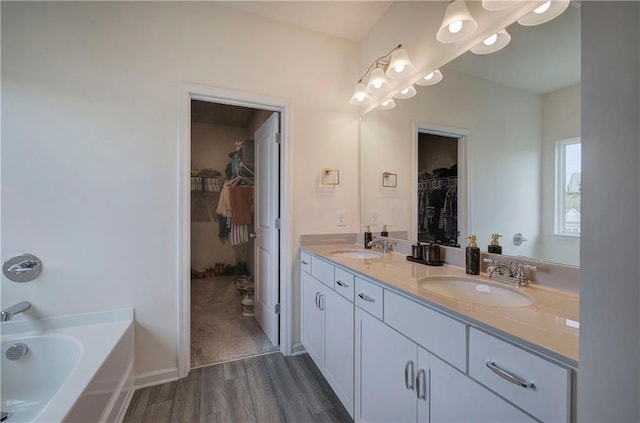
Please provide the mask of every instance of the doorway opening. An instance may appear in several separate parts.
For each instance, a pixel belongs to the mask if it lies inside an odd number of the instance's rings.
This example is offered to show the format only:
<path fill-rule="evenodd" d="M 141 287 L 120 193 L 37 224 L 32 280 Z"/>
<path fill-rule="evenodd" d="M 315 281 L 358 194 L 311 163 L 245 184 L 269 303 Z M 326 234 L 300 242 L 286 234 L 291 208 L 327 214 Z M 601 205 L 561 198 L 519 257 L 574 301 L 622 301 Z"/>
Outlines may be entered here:
<path fill-rule="evenodd" d="M 454 246 L 458 244 L 458 204 L 457 200 L 458 178 L 458 138 L 428 133 L 418 133 L 418 241 Z"/>
<path fill-rule="evenodd" d="M 467 163 L 467 146 L 468 130 L 426 124 L 416 124 L 414 141 L 415 163 L 415 183 L 416 191 L 414 214 L 414 233 L 417 240 L 450 246 L 459 247 L 461 239 L 467 236 L 470 225 L 470 213 L 468 209 L 468 194 L 470 190 Z"/>
<path fill-rule="evenodd" d="M 273 347 L 288 356 L 292 351 L 291 278 L 288 272 L 280 270 L 291 267 L 290 247 L 291 243 L 291 147 L 288 141 L 291 127 L 291 104 L 290 100 L 182 82 L 180 86 L 180 131 L 178 147 L 179 177 L 178 193 L 179 201 L 178 248 L 178 328 L 177 337 L 178 349 L 177 378 L 186 377 L 192 367 L 191 356 L 191 316 L 192 266 L 197 279 L 228 277 L 237 297 L 234 301 L 241 317 L 250 319 L 254 318 Z M 248 161 L 251 154 L 250 142 L 235 143 L 253 138 L 254 170 L 247 166 L 253 173 L 253 223 L 236 235 L 238 240 L 247 238 L 253 242 L 253 255 L 250 246 L 237 246 L 231 259 L 214 259 L 208 264 L 196 261 L 203 259 L 197 253 L 192 257 L 192 213 L 192 178 L 192 104 L 196 101 L 258 110 L 264 123 L 254 125 L 256 132 L 234 141 L 232 152 L 224 148 L 225 161 L 234 163 L 234 158 L 229 156 L 237 148 L 242 150 L 243 160 Z M 194 219 L 204 219 L 204 210 L 209 215 L 210 225 L 215 225 L 214 239 L 219 236 L 220 222 L 211 220 L 211 209 L 216 200 L 204 198 L 205 193 L 211 193 L 219 182 L 205 178 L 220 176 L 226 178 L 227 162 L 222 169 L 213 169 L 199 176 L 200 181 L 193 180 L 195 187 L 201 189 L 201 198 L 193 199 L 197 208 Z M 246 282 L 250 279 L 254 279 L 253 316 L 242 316 L 242 311 L 250 315 L 252 310 L 245 310 L 241 300 L 250 292 L 244 288 L 245 295 L 240 295 L 238 287 L 240 280 Z M 244 170 L 234 176 L 232 168 L 232 179 L 237 176 L 249 179 L 250 172 Z M 239 358 L 247 354 L 239 354 L 234 358 Z M 197 165 L 205 169 L 212 167 Z M 233 332 L 239 336 L 241 331 Z M 217 204 L 215 210 L 217 219 Z"/>
<path fill-rule="evenodd" d="M 277 332 L 270 340 L 256 318 L 255 299 L 257 277 L 261 272 L 255 259 L 256 241 L 254 209 L 255 189 L 266 185 L 257 181 L 255 134 L 273 114 L 279 127 L 278 112 L 191 99 L 191 249 L 191 345 L 190 364 L 193 368 L 279 350 Z M 269 280 L 272 289 L 278 289 L 277 280 Z"/>

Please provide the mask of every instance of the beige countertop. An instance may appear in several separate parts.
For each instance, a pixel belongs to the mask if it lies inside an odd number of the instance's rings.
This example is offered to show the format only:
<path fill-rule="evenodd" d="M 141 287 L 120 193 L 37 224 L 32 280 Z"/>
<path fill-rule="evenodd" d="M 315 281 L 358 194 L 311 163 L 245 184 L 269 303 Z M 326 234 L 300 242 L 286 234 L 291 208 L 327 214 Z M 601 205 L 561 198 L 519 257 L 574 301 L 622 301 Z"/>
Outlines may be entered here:
<path fill-rule="evenodd" d="M 302 249 L 364 276 L 458 317 L 473 325 L 487 329 L 577 369 L 578 365 L 579 331 L 579 295 L 533 284 L 518 289 L 532 299 L 532 305 L 512 307 L 504 306 L 492 306 L 466 302 L 440 295 L 421 286 L 418 280 L 430 276 L 460 276 L 469 277 L 462 268 L 448 265 L 440 266 L 429 266 L 408 261 L 404 255 L 393 253 L 383 255 L 378 259 L 363 259 L 334 256 L 331 251 L 350 249 L 364 249 L 357 245 L 335 244 L 337 245 L 306 245 Z M 485 273 L 472 278 L 478 278 L 487 283 L 499 284 L 489 279 Z"/>

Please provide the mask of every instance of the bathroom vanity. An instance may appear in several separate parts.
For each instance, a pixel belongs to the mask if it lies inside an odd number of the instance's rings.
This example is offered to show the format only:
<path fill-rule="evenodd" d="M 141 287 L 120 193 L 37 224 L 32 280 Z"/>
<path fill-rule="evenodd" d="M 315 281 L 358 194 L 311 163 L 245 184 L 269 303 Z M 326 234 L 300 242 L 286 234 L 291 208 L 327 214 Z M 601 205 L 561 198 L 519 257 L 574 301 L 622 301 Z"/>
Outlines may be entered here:
<path fill-rule="evenodd" d="M 343 245 L 305 245 L 300 254 L 302 293 L 302 343 L 337 395 L 356 422 L 393 421 L 414 422 L 465 421 L 505 422 L 526 421 L 564 422 L 575 421 L 573 394 L 578 362 L 578 294 L 535 285 L 517 289 L 491 281 L 486 276 L 468 277 L 462 268 L 448 265 L 432 267 L 410 262 L 401 254 L 379 252 Z"/>

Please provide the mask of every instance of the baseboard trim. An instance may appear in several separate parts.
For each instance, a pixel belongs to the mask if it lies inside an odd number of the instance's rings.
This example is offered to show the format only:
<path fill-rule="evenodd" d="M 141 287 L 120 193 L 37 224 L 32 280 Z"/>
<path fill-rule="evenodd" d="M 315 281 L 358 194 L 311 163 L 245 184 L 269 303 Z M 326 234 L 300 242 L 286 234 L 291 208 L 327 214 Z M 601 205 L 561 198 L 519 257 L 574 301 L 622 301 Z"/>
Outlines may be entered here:
<path fill-rule="evenodd" d="M 294 344 L 292 347 L 292 354 L 290 355 L 299 355 L 307 352 L 302 344 Z"/>
<path fill-rule="evenodd" d="M 177 366 L 173 368 L 163 369 L 156 371 L 146 373 L 136 376 L 135 383 L 135 389 L 139 389 L 174 381 L 178 379 L 178 371 Z"/>

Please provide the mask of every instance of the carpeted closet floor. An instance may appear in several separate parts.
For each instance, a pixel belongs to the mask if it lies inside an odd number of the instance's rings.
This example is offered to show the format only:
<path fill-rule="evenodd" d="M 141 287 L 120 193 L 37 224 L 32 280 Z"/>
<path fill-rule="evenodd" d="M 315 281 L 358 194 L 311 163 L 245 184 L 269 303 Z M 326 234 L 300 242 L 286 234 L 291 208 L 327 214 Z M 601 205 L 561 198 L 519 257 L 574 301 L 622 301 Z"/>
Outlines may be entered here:
<path fill-rule="evenodd" d="M 214 278 L 192 279 L 191 284 L 191 366 L 196 367 L 246 357 L 277 350 L 269 341 L 257 323 L 254 317 L 242 317 L 241 295 L 236 288 L 232 276 L 219 276 Z"/>

